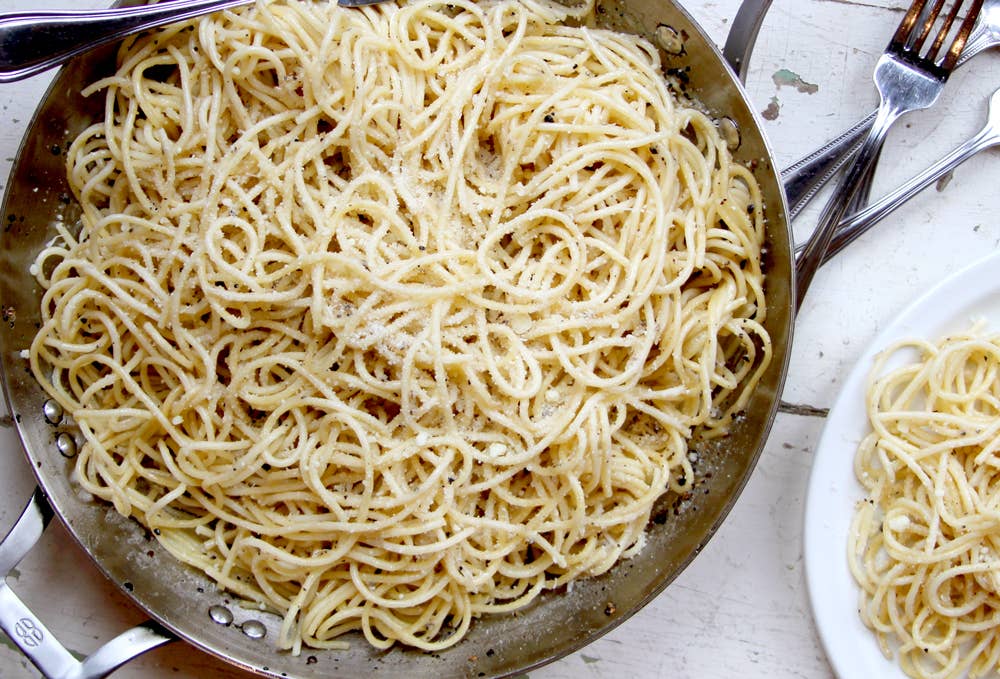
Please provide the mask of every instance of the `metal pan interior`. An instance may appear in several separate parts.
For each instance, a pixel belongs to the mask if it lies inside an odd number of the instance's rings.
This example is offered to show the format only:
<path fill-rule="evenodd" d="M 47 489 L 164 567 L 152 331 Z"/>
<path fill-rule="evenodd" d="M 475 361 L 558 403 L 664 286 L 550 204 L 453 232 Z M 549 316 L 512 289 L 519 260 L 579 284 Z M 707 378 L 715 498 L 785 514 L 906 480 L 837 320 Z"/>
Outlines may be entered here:
<path fill-rule="evenodd" d="M 113 48 L 100 49 L 75 60 L 59 74 L 37 111 L 13 167 L 3 209 L 4 228 L 0 237 L 0 298 L 4 311 L 0 345 L 6 394 L 33 471 L 64 524 L 102 571 L 146 611 L 189 642 L 236 665 L 265 675 L 285 677 L 381 676 L 500 676 L 520 673 L 575 650 L 616 626 L 658 594 L 705 545 L 737 498 L 756 462 L 773 418 L 786 367 L 792 320 L 792 271 L 787 220 L 782 189 L 768 144 L 739 84 L 712 43 L 686 12 L 669 0 L 599 0 L 594 23 L 643 35 L 662 48 L 665 65 L 690 95 L 720 120 L 727 117 L 738 140 L 737 159 L 753 168 L 763 191 L 767 233 L 766 264 L 769 332 L 774 343 L 775 357 L 741 420 L 729 436 L 702 450 L 698 492 L 681 502 L 666 497 L 649 528 L 646 548 L 600 577 L 576 583 L 572 591 L 553 591 L 517 614 L 479 619 L 463 641 L 443 653 L 425 653 L 401 647 L 377 652 L 358 636 L 348 652 L 308 651 L 297 657 L 274 650 L 279 619 L 240 606 L 206 578 L 174 560 L 143 528 L 79 491 L 71 480 L 72 460 L 58 438 L 74 437 L 73 424 L 64 418 L 54 425 L 42 414 L 45 398 L 19 352 L 29 346 L 37 326 L 40 290 L 28 270 L 37 252 L 52 236 L 55 222 L 71 223 L 79 217 L 65 181 L 63 150 L 76 135 L 103 112 L 102 97 L 83 98 L 79 93 L 84 85 L 113 70 Z"/>

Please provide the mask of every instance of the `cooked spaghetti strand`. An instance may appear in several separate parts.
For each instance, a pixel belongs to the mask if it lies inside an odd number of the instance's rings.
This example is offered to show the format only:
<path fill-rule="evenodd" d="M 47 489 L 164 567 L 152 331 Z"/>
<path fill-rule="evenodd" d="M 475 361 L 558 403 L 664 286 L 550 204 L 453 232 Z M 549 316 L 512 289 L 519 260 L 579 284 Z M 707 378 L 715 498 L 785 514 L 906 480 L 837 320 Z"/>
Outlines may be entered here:
<path fill-rule="evenodd" d="M 76 138 L 68 157 L 69 180 L 83 212 L 80 234 L 63 233 L 39 256 L 43 322 L 29 353 L 34 375 L 77 421 L 85 439 L 75 467 L 82 487 L 154 530 L 167 549 L 238 595 L 285 616 L 280 647 L 338 647 L 345 632 L 359 630 L 377 648 L 400 642 L 431 650 L 455 644 L 478 615 L 521 608 L 547 589 L 602 572 L 640 548 L 654 501 L 667 490 L 685 491 L 695 482 L 686 445 L 696 427 L 712 437 L 725 431 L 767 365 L 771 350 L 764 323 L 761 196 L 751 173 L 735 163 L 710 117 L 670 93 L 654 47 L 632 36 L 568 25 L 590 10 L 534 0 L 427 0 L 347 10 L 330 3 L 261 1 L 248 10 L 225 12 L 126 41 L 118 72 L 89 88 L 106 95 L 106 117 Z"/>

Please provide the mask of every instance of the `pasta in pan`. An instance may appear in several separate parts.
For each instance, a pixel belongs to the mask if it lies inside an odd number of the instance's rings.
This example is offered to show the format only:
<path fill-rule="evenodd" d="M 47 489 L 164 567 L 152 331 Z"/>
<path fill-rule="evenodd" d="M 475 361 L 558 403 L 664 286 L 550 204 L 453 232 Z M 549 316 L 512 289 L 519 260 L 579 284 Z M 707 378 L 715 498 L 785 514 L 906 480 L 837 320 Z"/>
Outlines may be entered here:
<path fill-rule="evenodd" d="M 770 359 L 760 257 L 764 234 L 757 183 L 748 169 L 734 162 L 712 119 L 668 90 L 655 48 L 636 37 L 577 26 L 590 9 L 529 0 L 388 3 L 350 11 L 328 3 L 261 1 L 254 6 L 128 40 L 120 51 L 118 72 L 89 88 L 106 96 L 105 118 L 80 135 L 70 149 L 67 172 L 83 213 L 80 233 L 65 227 L 37 259 L 44 320 L 29 352 L 33 374 L 76 420 L 84 440 L 75 469 L 82 487 L 148 527 L 168 550 L 241 597 L 284 616 L 280 648 L 343 647 L 342 634 L 358 629 L 378 648 L 401 643 L 433 651 L 457 643 L 477 616 L 524 607 L 542 592 L 604 571 L 639 550 L 655 499 L 694 484 L 687 443 L 696 427 L 711 437 L 726 432 Z"/>

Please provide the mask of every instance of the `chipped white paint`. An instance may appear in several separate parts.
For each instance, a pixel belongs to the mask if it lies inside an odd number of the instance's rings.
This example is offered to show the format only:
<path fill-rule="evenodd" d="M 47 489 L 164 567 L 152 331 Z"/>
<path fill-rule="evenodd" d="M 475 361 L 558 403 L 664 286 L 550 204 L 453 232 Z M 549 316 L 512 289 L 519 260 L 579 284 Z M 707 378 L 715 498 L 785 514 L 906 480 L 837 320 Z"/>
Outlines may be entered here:
<path fill-rule="evenodd" d="M 800 514 L 812 453 L 823 419 L 783 414 L 779 416 L 759 465 L 737 505 L 716 537 L 667 591 L 625 624 L 576 654 L 530 674 L 533 679 L 581 679 L 618 676 L 721 679 L 732 677 L 801 677 L 827 679 L 832 676 L 811 621 L 803 585 Z M 915 295 L 974 257 L 1000 246 L 1000 197 L 995 189 L 1000 157 L 988 152 L 965 165 L 942 192 L 929 190 L 821 271 L 800 314 L 785 400 L 825 408 L 832 403 L 843 377 L 872 336 Z M 903 0 L 775 0 L 754 54 L 748 88 L 758 112 L 768 110 L 767 128 L 780 163 L 785 165 L 864 115 L 876 100 L 869 73 L 907 1 Z M 73 651 L 88 652 L 144 616 L 101 577 L 56 524 L 20 570 L 14 587 Z M 1000 82 L 1000 57 L 988 53 L 955 75 L 935 110 L 905 118 L 889 138 L 875 193 L 889 187 L 978 129 L 985 114 L 985 98 Z M 120 679 L 148 679 L 162 677 L 239 677 L 239 673 L 184 645 L 173 644 L 149 654 L 114 674 Z M 48 80 L 41 76 L 25 83 L 0 86 L 0 177 L 6 177 L 21 134 Z M 5 532 L 33 488 L 30 472 L 21 458 L 8 419 L 0 434 L 4 452 L 0 457 L 0 531 Z M 687 0 L 686 5 L 721 44 L 739 0 Z M 0 675 L 6 679 L 32 678 L 38 675 L 4 640 L 0 647 Z M 38 8 L 38 0 L 0 0 L 0 12 Z M 46 0 L 44 6 L 100 6 L 93 0 Z M 815 219 L 815 209 L 801 218 L 796 230 L 805 232 Z"/>

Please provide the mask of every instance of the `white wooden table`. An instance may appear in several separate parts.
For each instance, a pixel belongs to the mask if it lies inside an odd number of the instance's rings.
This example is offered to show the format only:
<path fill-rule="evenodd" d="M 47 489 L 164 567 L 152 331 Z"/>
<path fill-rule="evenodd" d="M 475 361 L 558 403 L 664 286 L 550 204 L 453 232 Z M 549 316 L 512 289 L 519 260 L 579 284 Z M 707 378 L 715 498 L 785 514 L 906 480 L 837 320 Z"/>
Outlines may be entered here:
<path fill-rule="evenodd" d="M 695 561 L 660 597 L 607 636 L 567 658 L 531 673 L 532 679 L 584 679 L 590 677 L 832 677 L 811 618 L 804 586 L 802 551 L 802 509 L 813 451 L 825 418 L 791 407 L 779 414 L 759 464 L 727 522 Z M 835 400 L 842 379 L 875 333 L 915 296 L 961 266 L 1000 246 L 1000 158 L 988 151 L 959 169 L 949 184 L 926 191 L 820 271 L 799 316 L 784 402 L 822 412 Z M 748 86 L 755 107 L 762 113 L 779 162 L 784 166 L 855 121 L 874 106 L 877 96 L 869 78 L 874 62 L 900 18 L 907 0 L 775 0 L 753 55 Z M 53 525 L 16 575 L 14 587 L 71 650 L 84 654 L 145 617 L 102 577 L 58 525 Z M 980 128 L 985 118 L 986 97 L 1000 84 L 1000 56 L 987 53 L 953 76 L 935 109 L 905 118 L 888 138 L 875 194 L 892 187 Z M 174 643 L 150 653 L 115 673 L 120 678 L 237 676 L 233 670 L 184 644 Z M 4 182 L 24 129 L 48 81 L 43 77 L 0 87 L 0 179 Z M 0 423 L 0 480 L 0 532 L 5 533 L 31 492 L 34 482 L 21 456 L 8 414 Z M 739 0 L 687 0 L 686 4 L 718 43 L 723 41 Z M 14 679 L 38 675 L 0 632 L 0 677 Z M 89 0 L 0 0 L 0 12 L 47 6 L 93 7 L 106 3 Z M 815 222 L 815 207 L 795 224 L 800 237 Z"/>

